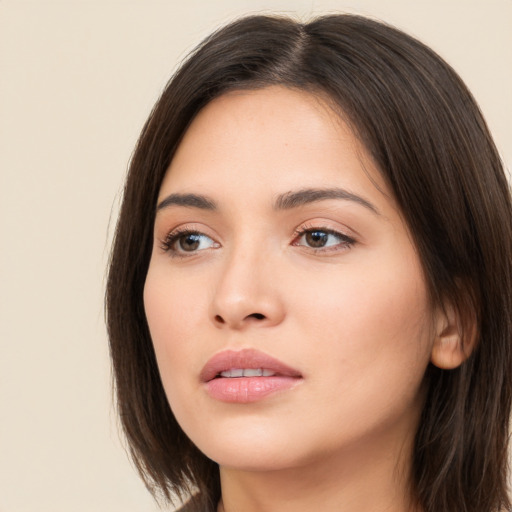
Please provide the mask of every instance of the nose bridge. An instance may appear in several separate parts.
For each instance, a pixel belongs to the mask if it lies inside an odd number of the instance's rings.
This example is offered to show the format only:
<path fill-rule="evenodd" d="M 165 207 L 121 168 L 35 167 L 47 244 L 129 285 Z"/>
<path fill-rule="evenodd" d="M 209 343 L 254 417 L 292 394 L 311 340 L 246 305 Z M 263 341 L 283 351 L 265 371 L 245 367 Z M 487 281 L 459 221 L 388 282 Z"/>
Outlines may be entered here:
<path fill-rule="evenodd" d="M 268 251 L 253 240 L 240 240 L 239 244 L 234 244 L 224 262 L 214 292 L 212 304 L 212 317 L 217 326 L 227 326 L 238 330 L 256 323 L 260 325 L 273 325 L 282 321 L 284 314 L 284 309 L 279 291 L 272 267 L 272 259 Z"/>

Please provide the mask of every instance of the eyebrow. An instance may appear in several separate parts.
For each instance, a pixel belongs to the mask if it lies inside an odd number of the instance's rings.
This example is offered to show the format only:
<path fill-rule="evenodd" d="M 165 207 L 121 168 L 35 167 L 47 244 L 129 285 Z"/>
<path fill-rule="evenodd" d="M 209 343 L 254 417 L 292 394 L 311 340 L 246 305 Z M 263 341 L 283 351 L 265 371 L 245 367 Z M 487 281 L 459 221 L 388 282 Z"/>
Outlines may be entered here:
<path fill-rule="evenodd" d="M 168 196 L 157 205 L 157 211 L 167 208 L 174 205 L 213 211 L 217 209 L 216 202 L 206 196 L 195 194 L 185 194 L 173 193 Z"/>
<path fill-rule="evenodd" d="M 338 199 L 352 201 L 368 209 L 379 216 L 380 214 L 379 210 L 371 203 L 367 200 L 342 188 L 326 188 L 324 189 L 310 188 L 295 191 L 291 191 L 278 196 L 274 204 L 274 209 L 280 210 L 293 209 L 308 204 L 330 199 Z"/>
<path fill-rule="evenodd" d="M 313 188 L 309 188 L 296 191 L 291 191 L 278 195 L 272 207 L 276 210 L 286 210 L 295 208 L 312 203 L 330 199 L 338 199 L 352 201 L 368 209 L 377 215 L 381 215 L 376 207 L 367 200 L 342 188 L 327 188 L 323 189 Z M 157 206 L 157 211 L 173 206 L 181 206 L 185 207 L 211 211 L 217 210 L 217 205 L 215 201 L 207 196 L 190 193 L 185 194 L 173 193 L 162 200 Z"/>

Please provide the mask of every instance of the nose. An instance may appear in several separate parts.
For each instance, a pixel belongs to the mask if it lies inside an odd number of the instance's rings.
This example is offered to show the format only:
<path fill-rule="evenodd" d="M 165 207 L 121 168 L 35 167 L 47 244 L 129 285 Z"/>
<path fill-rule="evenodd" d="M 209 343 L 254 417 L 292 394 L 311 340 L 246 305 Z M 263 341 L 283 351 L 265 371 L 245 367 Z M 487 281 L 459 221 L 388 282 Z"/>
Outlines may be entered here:
<path fill-rule="evenodd" d="M 272 265 L 270 258 L 252 253 L 247 248 L 233 253 L 231 257 L 224 262 L 224 267 L 218 279 L 212 302 L 211 313 L 212 320 L 216 327 L 243 330 L 250 327 L 268 327 L 277 325 L 282 322 L 285 316 L 285 309 L 279 284 L 277 268 Z"/>

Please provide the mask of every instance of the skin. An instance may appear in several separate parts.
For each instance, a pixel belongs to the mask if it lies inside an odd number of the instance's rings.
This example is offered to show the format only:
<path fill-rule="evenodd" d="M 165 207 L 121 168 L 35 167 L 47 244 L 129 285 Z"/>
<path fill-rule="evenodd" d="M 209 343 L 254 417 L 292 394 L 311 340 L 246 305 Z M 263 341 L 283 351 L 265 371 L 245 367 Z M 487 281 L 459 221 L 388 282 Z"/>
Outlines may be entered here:
<path fill-rule="evenodd" d="M 435 347 L 449 347 L 454 329 L 449 319 L 430 308 L 421 264 L 405 223 L 385 182 L 355 135 L 321 99 L 310 94 L 275 86 L 254 91 L 232 92 L 212 101 L 200 112 L 187 131 L 163 181 L 157 203 L 174 194 L 202 194 L 216 203 L 216 210 L 173 204 L 158 209 L 154 230 L 155 241 L 144 292 L 145 310 L 166 395 L 179 424 L 200 450 L 220 465 L 223 498 L 218 510 L 233 511 L 310 511 L 322 504 L 322 511 L 409 511 L 414 509 L 409 484 L 412 443 L 423 401 L 421 381 Z M 302 378 L 291 388 L 249 404 L 224 403 L 209 396 L 199 376 L 204 364 L 219 351 L 256 348 L 300 371 Z M 306 188 L 329 189 L 342 188 L 371 205 L 363 205 L 359 200 L 330 198 L 284 209 L 273 208 L 277 196 Z M 303 229 L 339 232 L 341 236 L 326 233 L 327 246 L 313 249 Z M 201 233 L 197 248 L 182 233 L 170 241 L 177 228 Z"/>

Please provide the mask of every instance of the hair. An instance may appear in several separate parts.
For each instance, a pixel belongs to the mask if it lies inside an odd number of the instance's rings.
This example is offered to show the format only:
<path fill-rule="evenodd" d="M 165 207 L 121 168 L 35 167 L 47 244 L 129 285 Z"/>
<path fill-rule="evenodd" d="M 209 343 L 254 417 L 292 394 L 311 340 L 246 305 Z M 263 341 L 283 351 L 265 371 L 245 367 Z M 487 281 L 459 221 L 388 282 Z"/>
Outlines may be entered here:
<path fill-rule="evenodd" d="M 171 499 L 174 494 L 183 497 L 199 490 L 203 506 L 213 509 L 220 496 L 219 468 L 193 445 L 174 419 L 162 385 L 144 311 L 143 289 L 151 255 L 156 203 L 161 183 L 182 137 L 198 112 L 208 103 L 228 91 L 279 85 L 327 97 L 364 145 L 392 191 L 409 228 L 422 263 L 432 305 L 451 304 L 461 316 L 463 347 L 476 335 L 476 349 L 459 368 L 446 371 L 430 365 L 424 378 L 426 398 L 414 447 L 411 478 L 413 495 L 425 512 L 489 512 L 510 508 L 507 487 L 507 449 L 512 388 L 512 299 L 512 211 L 508 185 L 497 150 L 477 104 L 457 74 L 437 54 L 417 40 L 385 24 L 355 15 L 327 15 L 306 23 L 275 16 L 249 16 L 236 21 L 212 34 L 192 53 L 169 82 L 145 124 L 131 160 L 111 256 L 106 295 L 106 313 L 119 413 L 135 465 L 153 495 Z"/>

